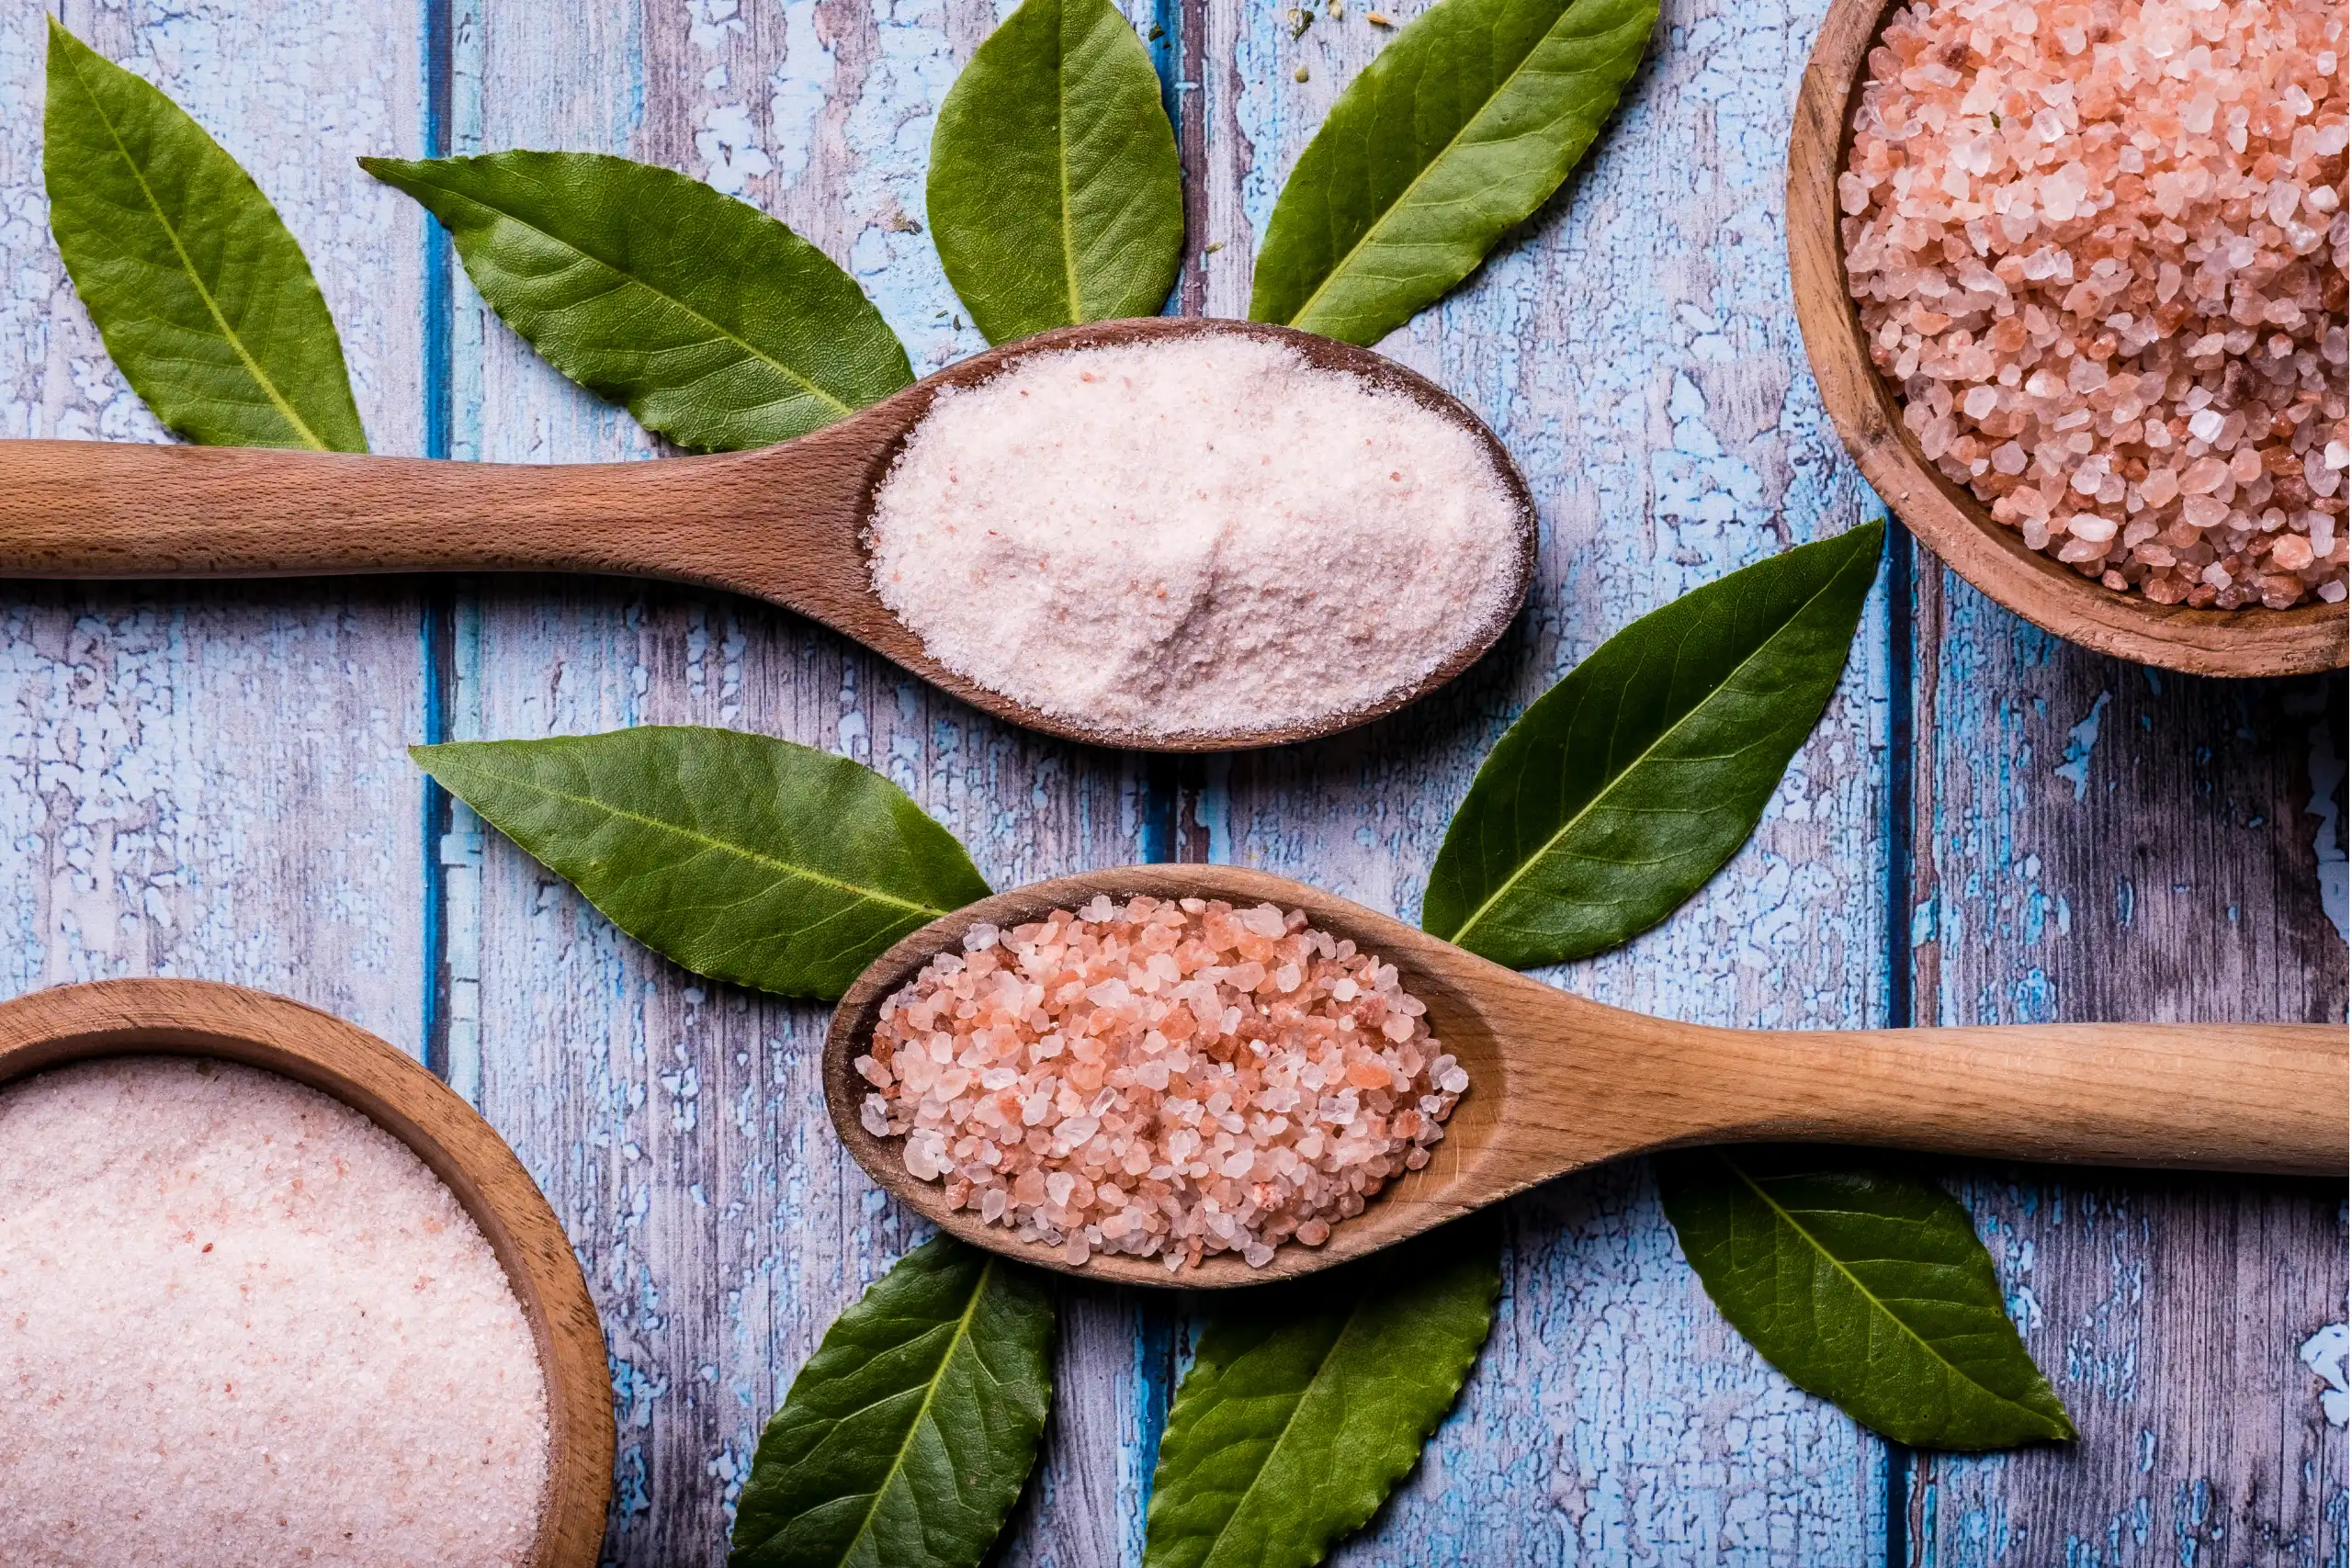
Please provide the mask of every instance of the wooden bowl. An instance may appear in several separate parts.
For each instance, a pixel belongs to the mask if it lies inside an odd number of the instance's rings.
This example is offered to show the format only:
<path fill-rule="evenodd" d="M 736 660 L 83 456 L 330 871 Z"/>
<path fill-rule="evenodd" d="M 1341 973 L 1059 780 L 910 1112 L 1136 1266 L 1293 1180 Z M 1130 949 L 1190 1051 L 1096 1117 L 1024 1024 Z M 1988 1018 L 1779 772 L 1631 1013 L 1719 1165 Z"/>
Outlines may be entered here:
<path fill-rule="evenodd" d="M 548 1389 L 550 1462 L 530 1568 L 594 1568 L 603 1540 L 615 1450 L 612 1391 L 600 1323 L 574 1254 L 553 1212 L 509 1147 L 479 1114 L 417 1063 L 378 1038 L 337 1018 L 281 997 L 221 984 L 179 979 L 126 979 L 69 986 L 35 992 L 0 1006 L 0 1085 L 60 1065 L 123 1055 L 174 1055 L 218 1058 L 267 1070 L 305 1084 L 352 1107 L 405 1144 L 451 1190 L 492 1247 L 532 1328 Z"/>
<path fill-rule="evenodd" d="M 1949 481 L 1923 454 L 1902 421 L 1895 389 L 1872 364 L 1845 270 L 1835 183 L 1850 152 L 1851 107 L 1864 85 L 1867 55 L 1891 6 L 1887 0 L 1833 0 L 1804 74 L 1791 137 L 1787 191 L 1788 239 L 1794 301 L 1809 358 L 1830 418 L 1872 488 L 1916 537 L 1980 592 L 2055 636 L 2117 657 L 2199 675 L 2277 676 L 2344 667 L 2346 661 L 2346 604 L 2311 603 L 2280 612 L 2258 606 L 2229 612 L 2168 606 L 2113 590 L 2026 546 L 2018 531 L 1997 523 L 1971 493 Z"/>

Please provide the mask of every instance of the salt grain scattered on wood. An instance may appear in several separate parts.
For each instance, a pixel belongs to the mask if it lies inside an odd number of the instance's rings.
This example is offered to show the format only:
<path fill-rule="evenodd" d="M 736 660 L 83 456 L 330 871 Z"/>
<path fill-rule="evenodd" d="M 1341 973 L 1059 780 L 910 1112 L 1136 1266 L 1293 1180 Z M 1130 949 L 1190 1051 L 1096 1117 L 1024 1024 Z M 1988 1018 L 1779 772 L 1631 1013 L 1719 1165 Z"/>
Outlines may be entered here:
<path fill-rule="evenodd" d="M 1102 898 L 1009 930 L 981 924 L 883 1003 L 872 1047 L 854 1066 L 871 1086 L 860 1120 L 876 1136 L 904 1136 L 904 1167 L 921 1181 L 944 1181 L 945 1201 L 1081 1263 L 1096 1251 L 1162 1258 L 1171 1271 L 1229 1250 L 1261 1267 L 1285 1239 L 1318 1246 L 1395 1176 L 1425 1166 L 1469 1077 L 1430 1032 L 1423 1003 L 1400 988 L 1396 969 L 1271 904 L 1238 910 L 1221 901 L 1132 899 L 1122 906 Z"/>
<path fill-rule="evenodd" d="M 1905 421 L 1928 457 L 2040 549 L 2107 584 L 2162 603 L 2227 609 L 2346 597 L 2346 11 L 2337 0 L 1928 0 L 1895 12 L 1870 59 L 1849 164 L 1838 186 L 1849 279 L 1875 363 L 1902 387 Z"/>
<path fill-rule="evenodd" d="M 537 1529 L 549 1446 L 546 1391 L 530 1328 L 487 1241 L 444 1184 L 405 1145 L 341 1102 L 281 1077 L 240 1066 L 187 1059 L 128 1058 L 59 1069 L 0 1089 L 0 1543 L 11 1568 L 193 1568 L 284 1563 L 503 1568 L 526 1561 Z"/>

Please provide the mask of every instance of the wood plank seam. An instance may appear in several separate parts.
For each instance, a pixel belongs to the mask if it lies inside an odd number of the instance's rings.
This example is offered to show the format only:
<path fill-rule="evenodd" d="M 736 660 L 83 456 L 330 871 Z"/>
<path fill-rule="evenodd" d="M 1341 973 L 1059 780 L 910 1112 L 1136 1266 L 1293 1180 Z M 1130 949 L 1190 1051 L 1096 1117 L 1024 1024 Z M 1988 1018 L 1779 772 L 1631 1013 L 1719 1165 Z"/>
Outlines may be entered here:
<path fill-rule="evenodd" d="M 1889 521 L 1887 527 L 1886 616 L 1883 630 L 1888 676 L 1888 712 L 1884 908 L 1882 918 L 1889 1026 L 1918 1027 L 1911 964 L 1912 847 L 1915 802 L 1910 760 L 1916 741 L 1912 673 L 1916 656 L 1913 596 L 1917 548 L 1908 533 Z M 1905 1568 L 1908 1559 L 1907 1526 L 1912 1468 L 1908 1448 L 1884 1438 L 1883 1526 L 1880 1546 L 1882 1568 Z"/>

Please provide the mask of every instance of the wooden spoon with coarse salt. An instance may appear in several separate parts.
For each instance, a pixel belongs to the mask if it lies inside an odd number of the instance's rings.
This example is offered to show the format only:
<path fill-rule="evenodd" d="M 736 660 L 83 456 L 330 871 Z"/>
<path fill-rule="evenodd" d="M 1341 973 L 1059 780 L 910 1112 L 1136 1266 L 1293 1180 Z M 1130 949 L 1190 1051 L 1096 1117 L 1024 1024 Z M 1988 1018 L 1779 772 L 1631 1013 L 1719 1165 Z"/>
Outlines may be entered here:
<path fill-rule="evenodd" d="M 831 425 L 793 441 L 749 452 L 641 462 L 559 466 L 498 465 L 265 449 L 51 441 L 0 441 L 0 576 L 51 578 L 219 578 L 454 571 L 572 571 L 650 577 L 738 592 L 802 612 L 1001 719 L 1076 740 L 1150 750 L 1210 751 L 1295 741 L 1352 727 L 1395 710 L 1453 679 L 1493 644 L 1524 597 L 1535 561 L 1535 515 L 1525 481 L 1498 441 L 1467 408 L 1426 379 L 1369 350 L 1285 328 L 1230 321 L 1156 318 L 1108 321 L 1044 333 L 971 356 Z M 907 439 L 943 389 L 977 385 L 1031 355 L 1216 334 L 1279 340 L 1317 368 L 1354 375 L 1379 390 L 1401 395 L 1475 434 L 1515 502 L 1521 547 L 1498 613 L 1454 627 L 1452 644 L 1423 680 L 1374 704 L 1297 726 L 1177 736 L 1084 725 L 986 689 L 941 664 L 876 596 L 865 537 L 875 494 Z"/>
<path fill-rule="evenodd" d="M 1036 1266 L 1129 1283 L 1217 1288 L 1274 1281 L 1344 1263 L 1566 1172 L 1628 1155 L 1682 1145 L 1775 1141 L 1847 1144 L 2024 1160 L 2342 1176 L 2347 1161 L 2347 1036 L 2341 1025 L 2062 1024 L 1865 1031 L 1747 1031 L 1680 1023 L 1612 1009 L 1550 987 L 1347 900 L 1272 874 L 1227 866 L 1155 863 L 1034 884 L 971 905 L 910 934 L 875 962 L 838 1004 L 825 1049 L 824 1083 L 831 1116 L 853 1156 L 892 1195 L 958 1237 Z M 858 1119 L 867 1085 L 851 1065 L 869 1045 L 882 1000 L 978 922 L 1009 928 L 1097 897 L 1221 898 L 1239 908 L 1270 902 L 1396 966 L 1403 989 L 1423 1001 L 1433 1034 L 1471 1078 L 1427 1168 L 1397 1179 L 1317 1247 L 1287 1243 L 1261 1269 L 1227 1252 L 1172 1274 L 1159 1258 L 1098 1254 L 1080 1267 L 968 1210 L 947 1211 L 941 1188 L 906 1171 L 900 1138 L 872 1135 Z"/>

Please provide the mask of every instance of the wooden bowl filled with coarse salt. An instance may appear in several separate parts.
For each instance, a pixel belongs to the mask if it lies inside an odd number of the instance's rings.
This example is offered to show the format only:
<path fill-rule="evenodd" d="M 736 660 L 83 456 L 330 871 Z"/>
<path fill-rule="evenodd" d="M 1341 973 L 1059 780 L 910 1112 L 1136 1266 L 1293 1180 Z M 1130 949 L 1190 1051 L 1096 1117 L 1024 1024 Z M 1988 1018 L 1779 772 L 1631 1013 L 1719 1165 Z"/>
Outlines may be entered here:
<path fill-rule="evenodd" d="M 2233 6 L 2196 0 L 1834 0 L 1804 77 L 1790 150 L 1787 222 L 1795 306 L 1826 410 L 1872 487 L 1915 536 L 1973 586 L 2048 631 L 2106 653 L 2195 673 L 2261 677 L 2346 664 L 2345 39 L 2335 0 Z"/>
<path fill-rule="evenodd" d="M 479 1115 L 424 1068 L 370 1033 L 287 998 L 205 981 L 122 980 L 51 988 L 0 1006 L 0 1530 L 13 1565 L 433 1562 L 438 1568 L 591 1568 L 601 1550 L 616 1438 L 605 1344 L 580 1268 L 556 1217 L 511 1150 Z"/>

